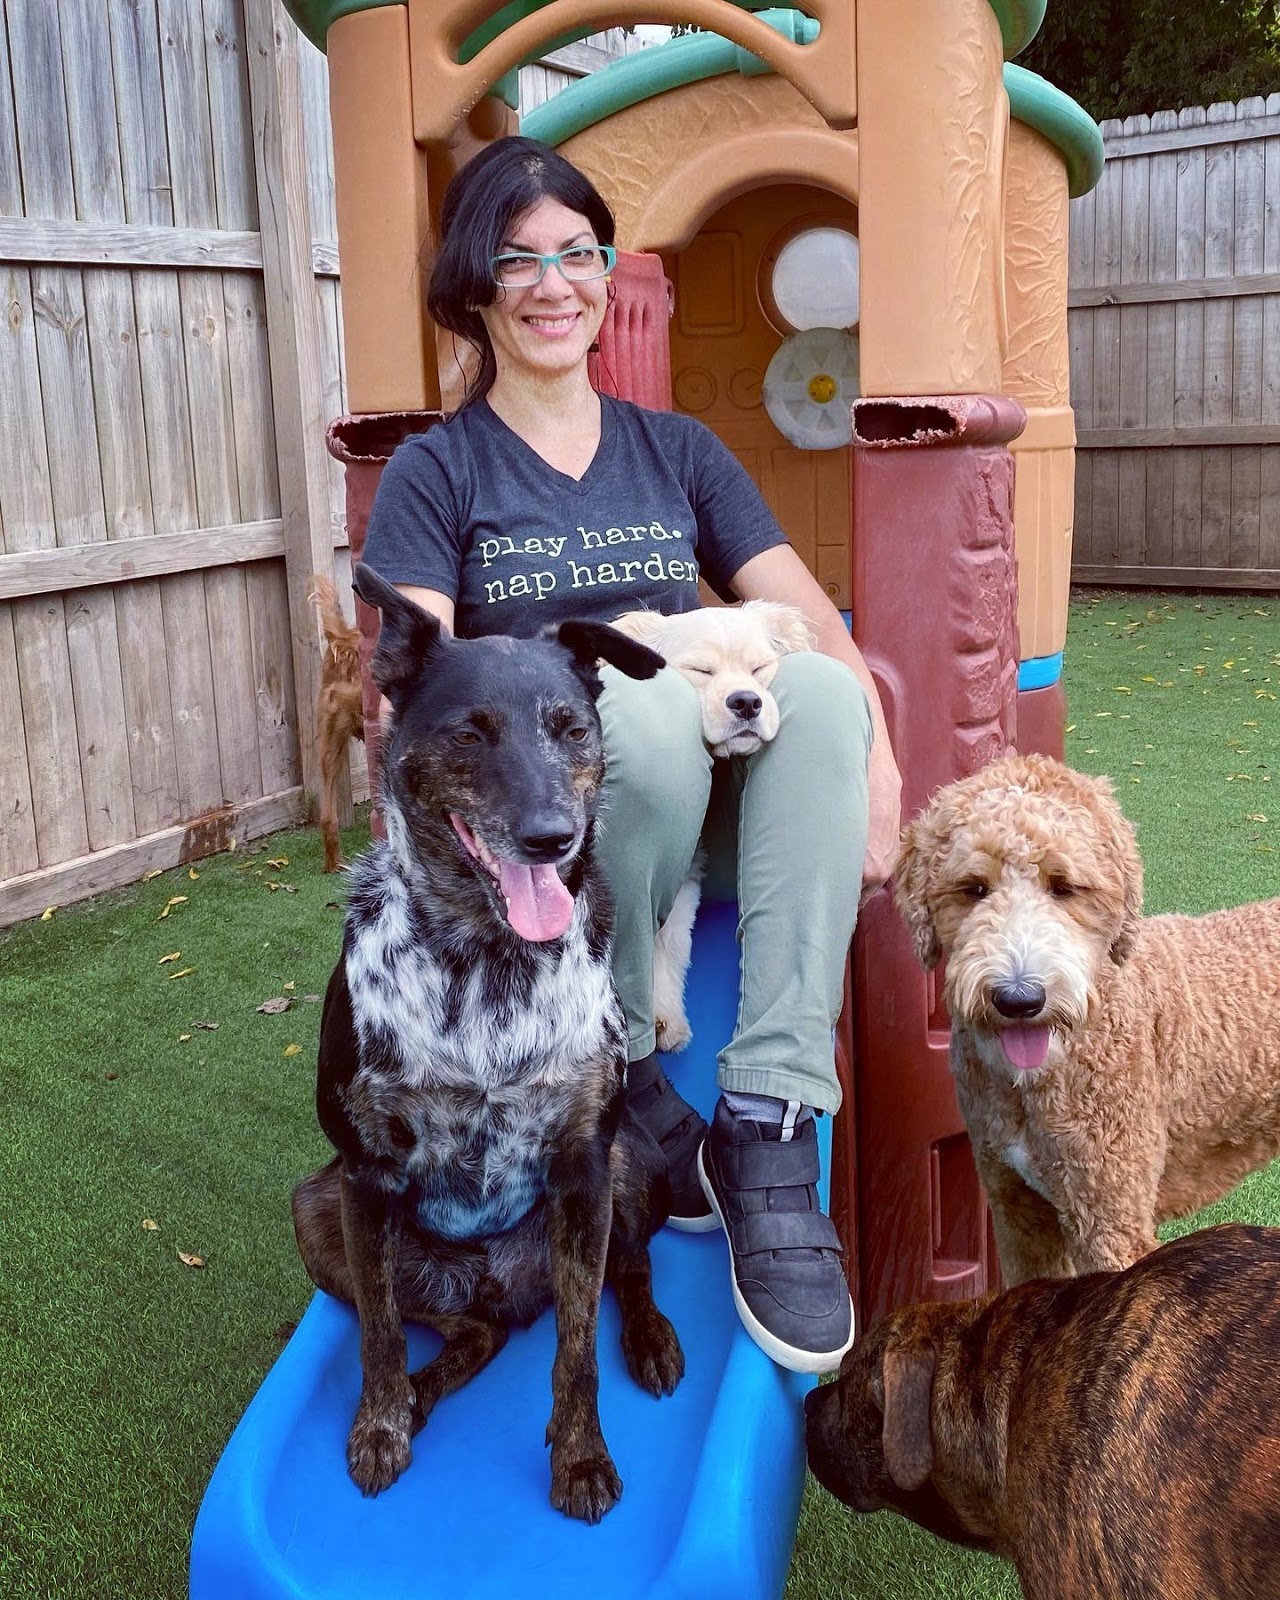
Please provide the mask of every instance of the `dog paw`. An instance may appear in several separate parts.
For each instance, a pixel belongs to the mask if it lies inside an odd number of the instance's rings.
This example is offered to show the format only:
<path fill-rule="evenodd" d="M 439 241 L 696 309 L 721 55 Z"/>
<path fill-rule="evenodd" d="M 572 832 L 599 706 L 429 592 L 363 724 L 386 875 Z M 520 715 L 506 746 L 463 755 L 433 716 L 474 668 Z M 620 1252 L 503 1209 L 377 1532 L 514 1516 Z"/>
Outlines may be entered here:
<path fill-rule="evenodd" d="M 685 1359 L 675 1330 L 667 1318 L 655 1308 L 636 1326 L 635 1321 L 624 1327 L 622 1338 L 623 1355 L 629 1372 L 638 1385 L 656 1398 L 673 1393 L 685 1372 Z"/>
<path fill-rule="evenodd" d="M 657 1049 L 665 1053 L 675 1053 L 685 1048 L 691 1040 L 692 1032 L 686 1017 L 681 1011 L 672 1020 L 658 1018 L 655 1024 Z"/>
<path fill-rule="evenodd" d="M 363 1408 L 358 1413 L 349 1437 L 347 1451 L 349 1471 L 353 1480 L 366 1496 L 376 1495 L 396 1481 L 411 1460 L 410 1423 L 407 1413 L 403 1420 L 390 1421 L 384 1416 L 367 1413 Z"/>
<path fill-rule="evenodd" d="M 551 1505 L 572 1518 L 595 1524 L 616 1504 L 622 1493 L 622 1482 L 610 1457 L 605 1452 L 566 1464 L 552 1462 Z"/>

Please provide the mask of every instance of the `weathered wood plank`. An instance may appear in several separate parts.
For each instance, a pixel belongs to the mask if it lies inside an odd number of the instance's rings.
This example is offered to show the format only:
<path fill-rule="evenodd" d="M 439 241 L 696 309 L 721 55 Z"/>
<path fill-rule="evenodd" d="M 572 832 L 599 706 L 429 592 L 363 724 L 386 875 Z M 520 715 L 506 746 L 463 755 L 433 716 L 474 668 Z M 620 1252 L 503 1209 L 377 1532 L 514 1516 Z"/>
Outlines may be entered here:
<path fill-rule="evenodd" d="M 1071 582 L 1082 585 L 1127 588 L 1166 587 L 1196 590 L 1211 589 L 1266 590 L 1280 589 L 1280 567 L 1253 571 L 1242 571 L 1229 568 L 1208 568 L 1197 565 L 1160 567 L 1150 566 L 1128 567 L 1092 564 L 1072 567 Z"/>
<path fill-rule="evenodd" d="M 1143 156 L 1164 152 L 1201 148 L 1223 143 L 1240 144 L 1251 140 L 1275 137 L 1280 130 L 1280 117 L 1269 115 L 1257 118 L 1234 119 L 1230 129 L 1218 121 L 1197 135 L 1188 132 L 1184 123 L 1176 129 L 1134 135 L 1104 134 L 1104 151 L 1107 159 L 1121 161 L 1128 157 Z"/>
<path fill-rule="evenodd" d="M 1120 282 L 1146 282 L 1150 278 L 1148 217 L 1150 176 L 1148 157 L 1126 161 L 1121 168 L 1121 209 Z M 1140 429 L 1146 421 L 1148 349 L 1147 306 L 1133 305 L 1120 308 L 1119 391 L 1119 426 Z M 1117 463 L 1118 489 L 1117 552 L 1121 564 L 1138 563 L 1144 558 L 1147 512 L 1145 455 L 1133 452 L 1122 455 Z M 1125 119 L 1125 131 L 1148 131 L 1150 117 L 1136 116 Z"/>
<path fill-rule="evenodd" d="M 57 220 L 0 218 L 0 260 L 55 264 L 262 272 L 261 235 L 244 229 L 219 229 Z M 336 278 L 339 272 L 337 242 L 321 240 L 312 243 L 312 263 L 316 276 Z"/>
<path fill-rule="evenodd" d="M 59 596 L 46 596 L 38 599 L 13 601 L 12 613 L 34 821 L 40 862 L 45 866 L 83 854 L 89 849 L 64 607 Z"/>
<path fill-rule="evenodd" d="M 9 51 L 7 20 L 0 4 L 0 218 L 22 216 L 23 202 L 12 89 L 12 75 Z"/>
<path fill-rule="evenodd" d="M 126 582 L 115 589 L 124 699 L 124 725 L 128 742 L 135 824 L 140 837 L 176 823 L 181 815 L 174 725 L 167 658 L 163 646 L 164 614 L 161 584 L 153 579 Z M 151 541 L 132 540 L 134 547 Z M 176 535 L 162 538 L 184 538 L 192 536 Z"/>
<path fill-rule="evenodd" d="M 1205 275 L 1230 275 L 1234 270 L 1235 184 L 1235 146 L 1229 142 L 1207 148 L 1205 179 Z M 1234 378 L 1234 305 L 1230 300 L 1207 301 L 1204 310 L 1204 418 L 1207 426 L 1231 421 Z M 1227 448 L 1206 450 L 1203 458 L 1201 560 L 1208 567 L 1230 566 L 1231 454 Z M 1235 105 L 1224 102 L 1207 108 L 1208 125 L 1235 125 Z"/>
<path fill-rule="evenodd" d="M 1259 566 L 1266 568 L 1280 568 L 1280 451 L 1262 450 L 1260 466 L 1259 544 Z M 1260 406 L 1262 421 L 1280 422 L 1280 297 L 1279 293 L 1264 298 L 1262 321 L 1262 390 Z M 1264 142 L 1264 197 L 1263 266 L 1266 271 L 1280 270 L 1280 136 Z M 1266 102 L 1269 114 L 1280 110 L 1280 94 L 1272 94 Z"/>
<path fill-rule="evenodd" d="M 1095 429 L 1077 429 L 1077 448 L 1086 450 L 1157 449 L 1176 446 L 1225 449 L 1232 446 L 1256 446 L 1280 443 L 1280 423 L 1229 423 L 1195 426 Z"/>
<path fill-rule="evenodd" d="M 1093 312 L 1093 426 L 1113 428 L 1119 426 L 1120 336 L 1119 310 L 1100 307 Z M 1120 271 L 1123 178 L 1121 164 L 1105 167 L 1095 193 L 1093 273 L 1095 283 L 1118 282 Z M 1109 454 L 1093 458 L 1092 513 L 1092 554 L 1095 562 L 1118 560 L 1119 517 L 1119 470 L 1117 457 Z"/>
<path fill-rule="evenodd" d="M 11 606 L 0 604 L 0 705 L 10 709 L 0 724 L 0 881 L 35 870 L 39 863 L 33 814 L 25 735 L 22 719 L 12 711 L 22 704 Z"/>
<path fill-rule="evenodd" d="M 1212 279 L 1204 278 L 1180 282 L 1162 282 L 1115 284 L 1103 287 L 1071 288 L 1068 298 L 1069 307 L 1080 308 L 1104 305 L 1155 305 L 1189 300 L 1232 299 L 1280 293 L 1280 272 L 1257 272 Z M 1172 160 L 1169 156 L 1152 160 Z"/>
<path fill-rule="evenodd" d="M 0 925 L 9 925 L 41 913 L 49 905 L 65 905 L 130 884 L 151 871 L 172 868 L 227 849 L 232 839 L 240 844 L 302 821 L 305 796 L 299 787 L 265 797 L 240 808 L 222 806 L 179 826 L 45 869 L 0 882 Z"/>
<path fill-rule="evenodd" d="M 248 55 L 267 306 L 295 682 L 304 786 L 314 793 L 317 777 L 315 710 L 321 663 L 318 627 L 307 597 L 312 572 L 332 573 L 332 546 L 329 536 L 328 468 L 324 443 L 324 404 L 311 256 L 312 235 L 299 91 L 297 33 L 275 0 L 246 0 Z"/>
<path fill-rule="evenodd" d="M 1261 272 L 1264 264 L 1265 143 L 1253 140 L 1236 148 L 1233 232 L 1233 266 L 1236 274 Z M 1232 419 L 1257 425 L 1262 418 L 1262 300 L 1255 297 L 1233 301 Z M 1231 504 L 1229 534 L 1229 564 L 1234 567 L 1257 567 L 1260 560 L 1261 449 L 1253 445 L 1231 450 Z M 1237 104 L 1237 116 L 1255 116 L 1265 111 L 1265 100 L 1255 97 Z"/>
<path fill-rule="evenodd" d="M 1205 150 L 1191 146 L 1178 161 L 1175 259 L 1177 276 L 1181 280 L 1205 277 Z M 1175 372 L 1174 421 L 1177 426 L 1198 426 L 1204 422 L 1204 309 L 1202 304 L 1180 304 L 1175 311 Z M 1172 565 L 1200 563 L 1203 487 L 1202 452 L 1178 449 L 1174 453 L 1174 514 L 1172 532 Z M 1179 129 L 1204 129 L 1206 119 L 1205 108 L 1195 107 L 1178 112 Z"/>
<path fill-rule="evenodd" d="M 110 590 L 84 589 L 64 601 L 67 649 L 69 657 L 89 848 L 97 851 L 134 837 L 135 827 L 128 745 L 124 737 L 125 711 L 116 609 Z"/>
<path fill-rule="evenodd" d="M 1151 156 L 1149 164 L 1149 278 L 1153 286 L 1173 288 L 1176 275 L 1177 156 L 1168 152 Z M 1146 403 L 1146 423 L 1151 426 L 1170 426 L 1174 423 L 1176 311 L 1172 304 L 1148 305 Z M 1144 560 L 1156 564 L 1169 564 L 1173 555 L 1173 455 L 1167 450 L 1148 454 L 1146 461 L 1146 536 Z M 1152 115 L 1152 132 L 1176 128 L 1176 113 L 1163 112 Z"/>
<path fill-rule="evenodd" d="M 60 593 L 80 588 L 108 584 L 126 584 L 144 579 L 201 571 L 230 565 L 280 558 L 284 553 L 283 525 L 280 518 L 266 518 L 252 522 L 86 545 L 0 555 L 0 600 Z M 346 545 L 346 529 L 334 525 L 330 531 L 335 548 Z"/>

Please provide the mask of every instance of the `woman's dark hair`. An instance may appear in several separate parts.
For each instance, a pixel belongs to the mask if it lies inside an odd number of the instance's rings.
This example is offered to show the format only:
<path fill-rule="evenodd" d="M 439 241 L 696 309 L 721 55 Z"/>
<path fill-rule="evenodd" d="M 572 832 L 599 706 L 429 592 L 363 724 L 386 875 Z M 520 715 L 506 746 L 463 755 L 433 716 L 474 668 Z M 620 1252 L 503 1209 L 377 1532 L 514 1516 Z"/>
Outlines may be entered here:
<path fill-rule="evenodd" d="M 547 197 L 586 217 L 600 244 L 613 245 L 616 225 L 610 208 L 588 178 L 551 148 L 526 137 L 508 136 L 491 143 L 456 174 L 446 190 L 441 211 L 440 236 L 427 288 L 427 308 L 435 323 L 467 341 L 480 355 L 479 369 L 468 384 L 464 406 L 486 395 L 496 378 L 496 363 L 491 343 L 479 310 L 493 303 L 498 293 L 490 263 L 510 238 L 515 222 Z"/>

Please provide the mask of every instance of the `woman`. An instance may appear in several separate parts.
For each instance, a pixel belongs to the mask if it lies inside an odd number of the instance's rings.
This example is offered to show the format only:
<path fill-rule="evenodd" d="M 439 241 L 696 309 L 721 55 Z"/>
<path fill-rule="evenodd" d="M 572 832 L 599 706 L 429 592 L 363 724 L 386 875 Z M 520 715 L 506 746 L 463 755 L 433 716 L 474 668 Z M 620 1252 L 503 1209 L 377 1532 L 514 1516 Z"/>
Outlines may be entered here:
<path fill-rule="evenodd" d="M 740 464 L 702 423 L 599 396 L 588 382 L 587 360 L 610 298 L 614 217 L 590 182 L 556 153 L 528 139 L 504 138 L 477 155 L 450 184 L 428 294 L 430 315 L 473 349 L 479 361 L 462 408 L 446 423 L 401 444 L 384 472 L 370 522 L 364 559 L 461 636 L 535 633 L 543 624 L 574 616 L 611 618 L 645 606 L 668 613 L 697 607 L 699 574 L 725 599 L 765 598 L 798 606 L 813 623 L 819 653 L 784 657 L 772 686 L 782 714 L 778 737 L 749 758 L 713 764 L 702 741 L 696 694 L 674 671 L 638 684 L 605 667 L 601 710 L 608 762 L 606 802 L 596 850 L 618 900 L 614 971 L 630 1029 L 629 1103 L 666 1153 L 674 1197 L 672 1224 L 694 1230 L 723 1223 L 731 1243 L 735 1301 L 748 1331 L 775 1360 L 798 1371 L 830 1370 L 853 1341 L 852 1310 L 834 1229 L 818 1206 L 815 1112 L 839 1109 L 832 1040 L 859 894 L 887 877 L 898 835 L 900 783 L 874 684 L 836 609 L 796 555 Z M 737 1025 L 719 1060 L 721 1095 L 710 1129 L 669 1084 L 654 1054 L 652 940 L 685 877 L 702 830 L 736 840 L 743 975 Z"/>

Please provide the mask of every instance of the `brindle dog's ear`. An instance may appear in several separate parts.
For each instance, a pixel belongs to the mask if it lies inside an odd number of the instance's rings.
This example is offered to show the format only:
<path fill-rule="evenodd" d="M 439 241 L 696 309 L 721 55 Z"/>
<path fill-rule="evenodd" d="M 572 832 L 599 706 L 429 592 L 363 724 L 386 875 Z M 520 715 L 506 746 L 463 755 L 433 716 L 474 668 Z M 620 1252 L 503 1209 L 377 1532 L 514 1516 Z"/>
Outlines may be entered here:
<path fill-rule="evenodd" d="M 885 1466 L 894 1483 L 904 1490 L 914 1490 L 923 1486 L 933 1469 L 933 1446 L 931 1426 L 931 1399 L 936 1355 L 931 1345 L 913 1341 L 909 1343 L 887 1345 L 883 1357 L 883 1424 L 882 1441 Z"/>
<path fill-rule="evenodd" d="M 543 636 L 554 639 L 571 652 L 575 667 L 595 678 L 596 663 L 602 659 L 633 679 L 652 679 L 665 664 L 662 656 L 606 624 L 580 620 L 570 620 L 543 629 Z"/>
<path fill-rule="evenodd" d="M 363 601 L 381 610 L 381 622 L 376 649 L 370 668 L 374 683 L 399 711 L 398 701 L 432 654 L 440 647 L 443 629 L 439 619 L 406 597 L 364 563 L 358 563 L 352 571 L 353 588 Z"/>

